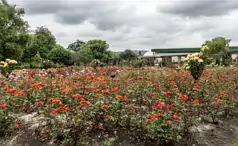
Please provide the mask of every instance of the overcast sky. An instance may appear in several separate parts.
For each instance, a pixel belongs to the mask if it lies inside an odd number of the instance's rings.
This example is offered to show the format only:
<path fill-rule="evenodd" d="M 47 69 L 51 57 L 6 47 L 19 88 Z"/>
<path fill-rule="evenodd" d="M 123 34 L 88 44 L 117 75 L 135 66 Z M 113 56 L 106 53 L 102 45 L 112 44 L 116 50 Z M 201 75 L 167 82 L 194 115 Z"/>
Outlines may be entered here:
<path fill-rule="evenodd" d="M 231 45 L 238 45 L 238 0 L 8 0 L 9 3 L 25 8 L 26 14 L 24 18 L 28 22 L 32 29 L 34 29 L 38 26 L 45 26 L 50 29 L 55 36 L 58 43 L 66 47 L 71 43 L 77 39 L 85 41 L 92 39 L 99 39 L 106 40 L 110 46 L 110 49 L 114 51 L 120 51 L 126 49 L 140 49 L 149 50 L 153 48 L 188 47 L 199 47 L 207 40 L 211 39 L 217 36 L 221 36 L 232 39 Z"/>

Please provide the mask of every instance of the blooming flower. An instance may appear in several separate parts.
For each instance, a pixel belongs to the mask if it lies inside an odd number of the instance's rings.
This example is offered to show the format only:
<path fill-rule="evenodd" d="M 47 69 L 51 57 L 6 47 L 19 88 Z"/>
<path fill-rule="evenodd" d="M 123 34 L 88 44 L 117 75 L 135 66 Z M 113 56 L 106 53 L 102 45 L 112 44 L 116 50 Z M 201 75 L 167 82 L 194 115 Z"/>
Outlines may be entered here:
<path fill-rule="evenodd" d="M 154 121 L 155 120 L 159 117 L 158 116 L 157 114 L 154 114 L 151 119 Z"/>
<path fill-rule="evenodd" d="M 110 91 L 108 90 L 104 90 L 103 94 L 109 95 L 110 93 Z"/>
<path fill-rule="evenodd" d="M 195 105 L 199 103 L 199 100 L 197 99 L 193 101 L 194 106 Z"/>
<path fill-rule="evenodd" d="M 201 59 L 199 59 L 198 62 L 202 63 L 204 61 Z"/>
<path fill-rule="evenodd" d="M 113 87 L 112 92 L 118 92 L 119 88 L 118 90 L 118 87 L 114 88 Z"/>
<path fill-rule="evenodd" d="M 18 129 L 19 129 L 19 124 L 15 124 L 15 128 Z"/>
<path fill-rule="evenodd" d="M 174 119 L 178 119 L 180 117 L 176 114 L 174 114 L 173 117 Z"/>
<path fill-rule="evenodd" d="M 154 84 L 153 85 L 154 88 L 159 86 L 158 83 L 156 83 Z"/>
<path fill-rule="evenodd" d="M 152 93 L 152 97 L 158 96 L 158 94 L 154 93 Z"/>
<path fill-rule="evenodd" d="M 151 121 L 152 120 L 146 119 L 146 124 L 149 124 Z"/>
<path fill-rule="evenodd" d="M 152 109 L 156 109 L 156 106 L 154 105 L 153 104 Z"/>
<path fill-rule="evenodd" d="M 102 108 L 104 109 L 108 109 L 110 107 L 107 105 L 103 105 Z"/>
<path fill-rule="evenodd" d="M 40 101 L 39 104 L 43 106 L 44 106 L 44 102 L 42 101 Z"/>
<path fill-rule="evenodd" d="M 0 106 L 2 109 L 6 109 L 8 107 L 5 105 L 0 105 Z"/>

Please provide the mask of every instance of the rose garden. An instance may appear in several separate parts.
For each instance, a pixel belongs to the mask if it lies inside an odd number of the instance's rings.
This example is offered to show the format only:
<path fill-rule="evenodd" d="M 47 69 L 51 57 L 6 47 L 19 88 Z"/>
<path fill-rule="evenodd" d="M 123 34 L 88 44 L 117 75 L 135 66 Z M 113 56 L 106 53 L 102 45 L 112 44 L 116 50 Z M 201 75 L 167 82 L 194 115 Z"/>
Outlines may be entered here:
<path fill-rule="evenodd" d="M 15 70 L 10 75 L 11 69 L 17 62 L 13 60 L 7 60 L 1 63 L 2 73 L 0 85 L 0 133 L 1 137 L 5 137 L 25 129 L 30 123 L 25 122 L 19 118 L 23 115 L 35 114 L 43 118 L 39 119 L 39 123 L 35 131 L 37 136 L 42 142 L 51 143 L 58 145 L 92 145 L 93 139 L 100 139 L 104 142 L 100 145 L 111 145 L 110 137 L 118 135 L 125 135 L 134 139 L 151 143 L 155 142 L 158 145 L 174 145 L 189 133 L 191 127 L 198 125 L 203 121 L 208 121 L 213 124 L 219 124 L 219 115 L 222 114 L 228 116 L 234 107 L 237 96 L 238 69 L 234 67 L 218 67 L 212 68 L 206 67 L 207 58 L 203 47 L 200 53 L 196 53 L 188 56 L 185 60 L 185 69 L 178 70 L 165 68 L 164 69 L 121 67 L 73 67 L 61 68 L 42 70 L 38 69 L 28 70 Z"/>

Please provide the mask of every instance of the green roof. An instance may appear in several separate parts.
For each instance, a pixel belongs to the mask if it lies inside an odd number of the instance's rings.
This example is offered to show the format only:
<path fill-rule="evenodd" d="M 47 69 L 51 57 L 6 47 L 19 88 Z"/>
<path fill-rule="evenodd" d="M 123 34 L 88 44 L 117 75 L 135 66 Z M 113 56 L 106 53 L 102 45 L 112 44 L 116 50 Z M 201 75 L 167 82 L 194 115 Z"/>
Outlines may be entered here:
<path fill-rule="evenodd" d="M 151 49 L 152 52 L 161 53 L 191 53 L 200 52 L 200 49 L 202 48 L 169 48 L 165 49 Z M 238 52 L 238 46 L 231 46 L 229 52 Z"/>

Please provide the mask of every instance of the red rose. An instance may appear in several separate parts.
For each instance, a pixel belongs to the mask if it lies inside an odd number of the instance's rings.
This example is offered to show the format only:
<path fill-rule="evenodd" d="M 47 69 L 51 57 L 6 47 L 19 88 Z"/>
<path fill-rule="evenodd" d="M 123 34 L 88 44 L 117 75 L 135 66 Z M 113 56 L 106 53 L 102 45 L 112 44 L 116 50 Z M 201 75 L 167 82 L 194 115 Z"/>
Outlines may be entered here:
<path fill-rule="evenodd" d="M 19 124 L 15 124 L 15 128 L 18 129 L 19 129 Z"/>

